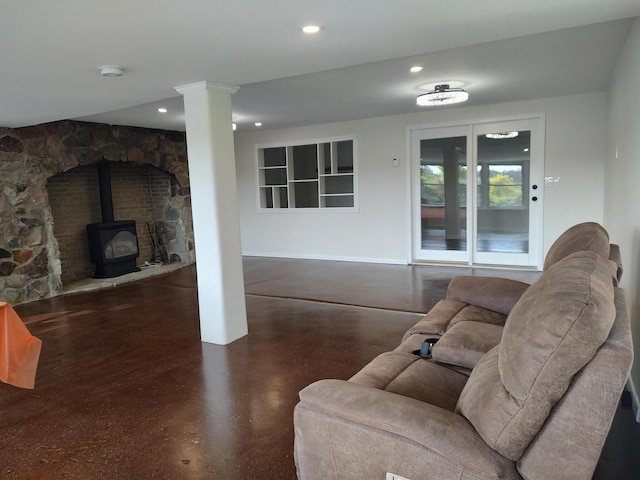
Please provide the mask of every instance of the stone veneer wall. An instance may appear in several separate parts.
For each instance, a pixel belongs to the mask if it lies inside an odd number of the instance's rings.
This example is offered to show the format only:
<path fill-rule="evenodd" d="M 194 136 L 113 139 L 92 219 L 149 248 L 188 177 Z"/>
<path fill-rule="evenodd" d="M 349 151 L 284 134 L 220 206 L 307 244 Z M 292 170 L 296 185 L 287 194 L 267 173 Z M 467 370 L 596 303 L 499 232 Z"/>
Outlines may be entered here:
<path fill-rule="evenodd" d="M 55 234 L 54 221 L 64 222 L 63 217 L 53 215 L 47 190 L 48 182 L 51 177 L 79 166 L 91 165 L 104 160 L 111 162 L 126 162 L 116 166 L 124 168 L 126 164 L 149 165 L 170 174 L 169 178 L 153 174 L 149 176 L 150 195 L 157 197 L 153 205 L 153 216 L 159 237 L 163 239 L 165 256 L 174 261 L 189 263 L 195 261 L 185 133 L 178 132 L 71 121 L 63 121 L 18 129 L 0 128 L 0 299 L 15 304 L 55 295 L 62 291 L 62 266 L 59 241 Z M 70 216 L 76 212 L 72 205 L 66 210 Z M 114 200 L 114 214 L 119 214 Z M 126 210 L 126 201 L 120 207 Z M 139 224 L 138 230 L 147 227 Z"/>

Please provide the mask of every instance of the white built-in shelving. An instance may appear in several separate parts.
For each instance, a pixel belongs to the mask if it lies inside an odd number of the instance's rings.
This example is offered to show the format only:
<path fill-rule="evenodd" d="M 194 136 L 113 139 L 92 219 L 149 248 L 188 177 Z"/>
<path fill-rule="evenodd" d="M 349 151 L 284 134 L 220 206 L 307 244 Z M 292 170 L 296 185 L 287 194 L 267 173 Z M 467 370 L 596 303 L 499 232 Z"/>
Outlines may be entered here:
<path fill-rule="evenodd" d="M 333 139 L 316 142 L 274 146 L 257 146 L 259 209 L 312 209 L 339 208 L 353 210 L 356 206 L 356 171 L 355 167 L 356 151 L 355 138 Z"/>

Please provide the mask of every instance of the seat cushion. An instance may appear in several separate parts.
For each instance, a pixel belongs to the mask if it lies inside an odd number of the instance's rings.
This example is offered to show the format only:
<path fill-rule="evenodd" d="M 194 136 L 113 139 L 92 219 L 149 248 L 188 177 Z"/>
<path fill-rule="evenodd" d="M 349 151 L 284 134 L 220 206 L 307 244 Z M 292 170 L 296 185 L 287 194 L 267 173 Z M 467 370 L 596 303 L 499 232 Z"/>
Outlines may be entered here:
<path fill-rule="evenodd" d="M 447 330 L 435 345 L 432 352 L 433 359 L 440 362 L 467 368 L 473 369 L 481 358 L 490 350 L 500 343 L 503 330 L 502 326 L 487 323 L 472 321 L 463 321 L 457 323 Z"/>
<path fill-rule="evenodd" d="M 615 318 L 614 291 L 607 260 L 592 252 L 579 252 L 569 256 L 549 268 L 532 287 L 528 289 L 514 307 L 505 324 L 501 343 L 492 350 L 476 365 L 459 399 L 457 410 L 469 420 L 487 443 L 493 448 L 514 461 L 520 457 L 543 424 L 551 409 L 566 391 L 574 375 L 591 360 L 608 335 Z"/>
<path fill-rule="evenodd" d="M 459 395 L 467 381 L 468 376 L 410 353 L 394 351 L 383 353 L 369 363 L 348 381 L 394 393 L 440 407 L 450 411 L 454 411 Z"/>

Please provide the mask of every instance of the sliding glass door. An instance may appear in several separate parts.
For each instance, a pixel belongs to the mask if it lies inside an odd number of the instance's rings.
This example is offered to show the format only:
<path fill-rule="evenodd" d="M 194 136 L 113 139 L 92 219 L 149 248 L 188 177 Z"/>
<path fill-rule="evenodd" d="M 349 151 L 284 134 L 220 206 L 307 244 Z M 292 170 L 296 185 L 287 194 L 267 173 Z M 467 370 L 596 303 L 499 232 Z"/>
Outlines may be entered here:
<path fill-rule="evenodd" d="M 542 159 L 541 118 L 503 122 L 414 130 L 411 135 L 413 211 L 413 260 L 539 267 L 542 236 L 542 184 L 543 176 Z"/>

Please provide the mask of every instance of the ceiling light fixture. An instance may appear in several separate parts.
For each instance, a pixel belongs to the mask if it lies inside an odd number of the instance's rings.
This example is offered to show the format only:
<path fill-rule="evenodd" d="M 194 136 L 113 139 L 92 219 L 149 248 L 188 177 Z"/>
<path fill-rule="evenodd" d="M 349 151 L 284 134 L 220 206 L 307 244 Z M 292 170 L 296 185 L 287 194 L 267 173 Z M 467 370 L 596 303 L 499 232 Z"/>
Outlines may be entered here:
<path fill-rule="evenodd" d="M 461 88 L 450 88 L 448 84 L 442 84 L 440 85 L 436 85 L 433 91 L 418 96 L 416 100 L 417 105 L 422 106 L 434 106 L 452 104 L 463 102 L 468 100 L 469 94 Z"/>
<path fill-rule="evenodd" d="M 165 108 L 163 107 L 159 107 L 157 111 L 160 113 L 166 113 L 169 111 Z"/>
<path fill-rule="evenodd" d="M 98 68 L 100 68 L 100 72 L 102 76 L 109 77 L 119 77 L 123 75 L 124 68 L 117 66 L 102 66 Z"/>
<path fill-rule="evenodd" d="M 257 127 L 261 127 L 262 126 L 262 122 L 255 122 L 255 124 L 253 124 Z"/>
<path fill-rule="evenodd" d="M 423 67 L 418 65 L 417 65 L 410 67 L 410 72 L 413 73 L 417 73 L 423 70 Z"/>
<path fill-rule="evenodd" d="M 316 25 L 307 25 L 302 27 L 302 31 L 306 34 L 314 34 L 319 32 L 320 31 L 320 27 Z"/>
<path fill-rule="evenodd" d="M 487 138 L 494 139 L 507 139 L 514 138 L 518 136 L 519 132 L 515 131 L 508 131 L 510 132 L 505 132 L 489 133 L 485 135 Z"/>
<path fill-rule="evenodd" d="M 237 129 L 237 125 L 236 123 L 232 123 L 232 131 L 236 131 Z"/>

